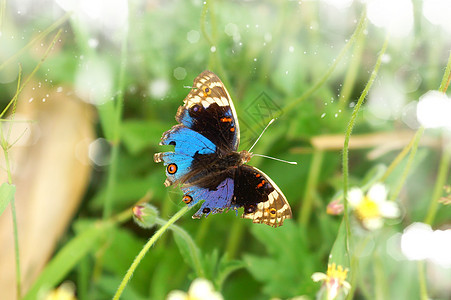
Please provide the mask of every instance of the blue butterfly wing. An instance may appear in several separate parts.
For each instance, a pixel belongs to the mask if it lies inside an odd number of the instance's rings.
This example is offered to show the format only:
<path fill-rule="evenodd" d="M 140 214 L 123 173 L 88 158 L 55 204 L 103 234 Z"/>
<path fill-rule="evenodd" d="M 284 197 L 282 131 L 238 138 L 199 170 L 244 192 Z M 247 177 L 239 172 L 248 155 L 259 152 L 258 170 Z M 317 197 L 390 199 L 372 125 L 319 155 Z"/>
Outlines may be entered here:
<path fill-rule="evenodd" d="M 186 197 L 192 197 L 192 202 L 187 203 L 192 206 L 200 200 L 205 200 L 202 204 L 200 209 L 193 215 L 193 218 L 199 218 L 203 215 L 207 216 L 211 213 L 214 214 L 222 212 L 230 207 L 234 192 L 234 183 L 233 178 L 226 178 L 213 190 L 206 188 L 201 188 L 196 186 L 186 187 L 182 187 Z"/>
<path fill-rule="evenodd" d="M 166 167 L 166 174 L 167 178 L 165 182 L 166 186 L 172 185 L 179 182 L 191 171 L 191 167 L 196 153 L 201 155 L 204 154 L 212 154 L 216 152 L 216 146 L 204 136 L 182 125 L 176 125 L 168 131 L 164 133 L 161 139 L 160 145 L 174 145 L 174 152 L 155 153 L 154 158 L 155 162 L 163 162 Z M 168 166 L 174 166 L 174 171 L 172 171 Z"/>

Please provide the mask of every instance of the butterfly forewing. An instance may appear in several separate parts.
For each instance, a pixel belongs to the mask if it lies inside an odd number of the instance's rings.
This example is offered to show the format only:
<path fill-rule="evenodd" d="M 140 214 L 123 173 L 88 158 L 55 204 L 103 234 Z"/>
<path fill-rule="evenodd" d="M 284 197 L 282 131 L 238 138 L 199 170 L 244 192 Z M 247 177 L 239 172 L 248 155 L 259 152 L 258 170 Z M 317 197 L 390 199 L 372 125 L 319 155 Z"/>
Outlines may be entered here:
<path fill-rule="evenodd" d="M 184 105 L 179 107 L 176 117 L 176 120 L 191 129 L 202 134 L 215 144 L 218 148 L 223 153 L 237 150 L 239 142 L 239 125 L 234 106 L 229 94 L 220 79 L 213 73 L 209 71 L 203 71 L 195 80 L 191 91 L 184 100 Z"/>

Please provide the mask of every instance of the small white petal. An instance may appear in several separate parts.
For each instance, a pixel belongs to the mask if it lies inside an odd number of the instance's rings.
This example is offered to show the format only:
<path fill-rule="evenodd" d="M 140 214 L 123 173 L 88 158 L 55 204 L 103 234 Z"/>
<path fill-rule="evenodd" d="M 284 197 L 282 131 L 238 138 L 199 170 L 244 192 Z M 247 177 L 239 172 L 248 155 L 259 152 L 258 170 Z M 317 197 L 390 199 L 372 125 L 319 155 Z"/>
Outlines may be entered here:
<path fill-rule="evenodd" d="M 215 293 L 210 294 L 207 299 L 210 300 L 222 300 L 224 299 L 222 295 L 218 292 L 213 292 Z"/>
<path fill-rule="evenodd" d="M 314 282 L 317 282 L 326 280 L 329 277 L 324 273 L 320 272 L 316 272 L 314 273 L 313 273 L 311 277 Z"/>
<path fill-rule="evenodd" d="M 380 206 L 380 211 L 382 216 L 386 218 L 398 218 L 400 215 L 400 211 L 398 206 L 396 203 L 389 201 L 384 201 Z"/>
<path fill-rule="evenodd" d="M 369 230 L 376 230 L 382 227 L 383 225 L 383 219 L 381 218 L 367 218 L 369 219 L 364 219 L 362 222 L 365 228 L 366 228 Z"/>
<path fill-rule="evenodd" d="M 343 281 L 342 283 L 343 289 L 346 295 L 348 293 L 351 288 L 351 284 L 347 281 Z"/>
<path fill-rule="evenodd" d="M 348 200 L 349 204 L 353 207 L 357 207 L 363 199 L 363 193 L 361 189 L 357 188 L 352 188 L 348 193 Z"/>
<path fill-rule="evenodd" d="M 381 203 L 387 200 L 387 191 L 384 184 L 378 183 L 377 183 L 371 187 L 367 194 L 369 198 L 373 201 L 377 203 Z"/>
<path fill-rule="evenodd" d="M 208 300 L 215 298 L 213 299 L 222 299 L 222 295 L 215 293 L 213 285 L 211 282 L 205 279 L 201 278 L 198 278 L 193 281 L 191 285 L 188 293 L 189 293 L 190 298 L 199 299 L 199 300 L 203 299 Z M 219 296 L 220 298 L 217 297 Z"/>
<path fill-rule="evenodd" d="M 188 299 L 188 295 L 185 292 L 177 290 L 173 290 L 175 291 L 171 291 L 167 296 L 166 300 L 186 300 Z"/>

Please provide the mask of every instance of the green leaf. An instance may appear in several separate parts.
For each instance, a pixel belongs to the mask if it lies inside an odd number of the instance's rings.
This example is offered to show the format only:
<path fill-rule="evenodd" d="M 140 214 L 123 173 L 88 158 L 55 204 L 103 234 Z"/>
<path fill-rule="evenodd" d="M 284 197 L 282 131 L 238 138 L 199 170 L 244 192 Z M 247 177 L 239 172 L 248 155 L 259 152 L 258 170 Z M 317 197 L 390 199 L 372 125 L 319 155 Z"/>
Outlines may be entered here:
<path fill-rule="evenodd" d="M 346 243 L 346 228 L 344 219 L 343 219 L 340 226 L 337 236 L 330 253 L 329 260 L 328 264 L 336 263 L 336 265 L 340 265 L 344 268 L 349 268 L 350 264 L 349 257 L 347 252 Z"/>
<path fill-rule="evenodd" d="M 244 268 L 246 265 L 243 261 L 239 260 L 229 260 L 227 259 L 227 255 L 223 255 L 220 261 L 218 268 L 217 273 L 214 279 L 215 284 L 218 290 L 222 289 L 223 284 L 229 275 L 237 270 Z"/>
<path fill-rule="evenodd" d="M 177 226 L 172 226 L 171 229 L 173 229 L 175 241 L 178 247 L 180 252 L 186 263 L 194 269 L 197 277 L 205 277 L 205 272 L 202 265 L 200 258 L 201 256 L 201 252 L 191 237 L 186 231 L 181 228 Z"/>
<path fill-rule="evenodd" d="M 37 299 L 40 292 L 54 287 L 62 280 L 66 277 L 69 272 L 77 266 L 78 262 L 94 248 L 99 238 L 106 235 L 105 231 L 109 229 L 111 223 L 95 223 L 88 228 L 77 235 L 62 248 L 48 264 L 34 283 L 24 298 L 24 300 L 29 299 Z"/>
<path fill-rule="evenodd" d="M 0 187 L 0 216 L 12 200 L 15 194 L 16 189 L 14 185 L 9 185 L 11 184 L 4 182 Z"/>
<path fill-rule="evenodd" d="M 154 121 L 128 120 L 129 121 L 124 121 L 121 127 L 121 137 L 124 144 L 130 153 L 136 154 L 150 146 L 158 143 L 162 133 L 167 129 L 167 124 L 157 123 Z"/>
<path fill-rule="evenodd" d="M 244 260 L 251 275 L 263 284 L 263 292 L 270 297 L 275 297 L 286 298 L 295 295 L 314 294 L 316 290 L 316 284 L 311 279 L 311 275 L 321 267 L 314 264 L 319 262 L 321 255 L 320 251 L 311 251 L 308 247 L 308 239 L 304 228 L 291 221 L 286 221 L 283 226 L 276 229 L 268 226 L 252 226 L 252 234 L 264 245 L 267 250 L 269 255 L 265 257 L 253 255 L 245 255 Z"/>

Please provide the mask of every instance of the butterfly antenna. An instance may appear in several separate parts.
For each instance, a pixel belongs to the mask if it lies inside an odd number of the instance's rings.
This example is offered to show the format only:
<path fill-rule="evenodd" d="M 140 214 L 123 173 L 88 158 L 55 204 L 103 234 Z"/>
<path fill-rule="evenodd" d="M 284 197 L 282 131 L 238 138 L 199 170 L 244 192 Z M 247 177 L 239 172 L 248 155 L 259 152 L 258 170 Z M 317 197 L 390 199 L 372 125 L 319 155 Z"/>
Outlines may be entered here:
<path fill-rule="evenodd" d="M 275 120 L 274 117 L 273 120 L 272 118 L 261 133 L 260 135 L 254 143 L 250 148 L 248 151 L 248 152 L 252 152 L 251 151 L 257 143 L 267 129 Z"/>
<path fill-rule="evenodd" d="M 190 86 L 184 86 L 182 87 L 192 89 L 194 87 Z"/>
<path fill-rule="evenodd" d="M 276 158 L 269 156 L 258 154 L 253 154 L 253 156 L 257 156 L 271 159 L 278 161 L 279 161 L 290 164 L 297 165 L 297 162 L 292 161 L 288 161 Z"/>

